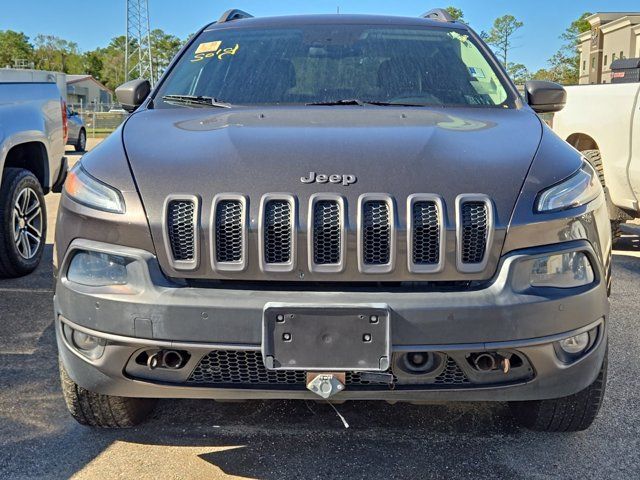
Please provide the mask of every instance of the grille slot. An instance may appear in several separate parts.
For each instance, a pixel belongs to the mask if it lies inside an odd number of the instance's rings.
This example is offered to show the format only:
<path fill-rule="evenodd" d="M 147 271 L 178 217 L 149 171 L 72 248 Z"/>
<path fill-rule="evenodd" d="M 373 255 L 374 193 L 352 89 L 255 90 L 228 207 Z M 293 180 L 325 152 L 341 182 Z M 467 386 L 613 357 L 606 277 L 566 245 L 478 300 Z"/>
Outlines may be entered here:
<path fill-rule="evenodd" d="M 228 263 L 241 262 L 243 253 L 244 234 L 243 230 L 243 203 L 239 200 L 220 200 L 217 204 L 215 222 L 215 236 L 216 262 Z"/>
<path fill-rule="evenodd" d="M 391 219 L 388 202 L 381 200 L 368 200 L 363 203 L 362 210 L 362 262 L 366 265 L 377 266 L 389 264 L 391 259 Z"/>
<path fill-rule="evenodd" d="M 440 261 L 441 226 L 439 209 L 436 201 L 417 201 L 413 203 L 412 212 L 412 250 L 411 248 L 412 261 L 414 265 L 438 265 Z"/>
<path fill-rule="evenodd" d="M 288 264 L 292 263 L 292 240 L 293 236 L 292 213 L 292 202 L 287 199 L 272 199 L 266 201 L 264 205 L 263 246 L 264 264 Z"/>
<path fill-rule="evenodd" d="M 167 209 L 167 232 L 172 256 L 174 261 L 179 262 L 194 262 L 196 253 L 196 201 L 179 199 L 169 201 Z"/>
<path fill-rule="evenodd" d="M 213 350 L 202 358 L 186 382 L 193 385 L 226 386 L 234 387 L 243 386 L 256 386 L 280 388 L 284 387 L 304 389 L 306 384 L 306 371 L 277 371 L 267 370 L 264 366 L 260 350 Z M 448 357 L 445 369 L 439 376 L 434 379 L 433 384 L 424 384 L 414 385 L 422 389 L 427 388 L 453 386 L 474 386 L 453 358 Z M 388 389 L 387 386 L 369 382 L 361 379 L 361 372 L 346 372 L 346 385 L 355 387 Z M 411 383 L 400 387 L 411 388 Z M 394 375 L 394 385 L 398 381 Z"/>
<path fill-rule="evenodd" d="M 484 261 L 486 252 L 489 229 L 488 207 L 486 202 L 478 201 L 463 202 L 461 207 L 462 237 L 462 242 L 460 256 L 463 264 L 479 264 Z"/>
<path fill-rule="evenodd" d="M 261 351 L 223 350 L 213 350 L 202 359 L 192 373 L 187 382 L 192 384 L 251 385 L 269 384 L 274 385 L 295 385 L 300 384 L 305 385 L 306 375 L 305 371 L 276 371 L 268 370 L 264 367 Z"/>
<path fill-rule="evenodd" d="M 334 265 L 341 263 L 342 237 L 342 231 L 341 210 L 339 202 L 335 200 L 318 200 L 313 207 L 313 263 L 317 265 Z"/>

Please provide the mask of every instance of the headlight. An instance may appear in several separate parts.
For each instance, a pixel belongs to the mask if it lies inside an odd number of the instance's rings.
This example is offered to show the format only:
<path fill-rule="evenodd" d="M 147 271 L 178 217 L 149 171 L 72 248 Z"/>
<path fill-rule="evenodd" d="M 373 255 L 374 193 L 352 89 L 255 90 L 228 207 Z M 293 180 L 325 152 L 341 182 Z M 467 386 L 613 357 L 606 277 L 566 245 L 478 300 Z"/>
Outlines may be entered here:
<path fill-rule="evenodd" d="M 65 192 L 70 198 L 79 203 L 95 209 L 113 213 L 125 213 L 125 203 L 119 191 L 103 183 L 89 175 L 82 167 L 81 164 L 77 164 L 69 173 L 65 182 Z"/>
<path fill-rule="evenodd" d="M 581 169 L 573 175 L 562 182 L 543 191 L 539 194 L 536 206 L 536 211 L 541 212 L 550 212 L 563 210 L 580 206 L 585 204 L 595 199 L 599 195 L 602 190 L 597 174 L 588 162 L 584 161 Z"/>
<path fill-rule="evenodd" d="M 531 260 L 530 285 L 534 287 L 571 288 L 591 284 L 594 280 L 594 273 L 590 262 L 586 254 L 582 252 L 569 252 L 571 253 L 554 254 L 536 258 Z"/>
<path fill-rule="evenodd" d="M 121 285 L 126 285 L 128 281 L 127 265 L 131 262 L 123 257 L 98 252 L 84 251 L 77 251 L 71 261 L 67 273 L 67 280 L 83 285 L 97 287 Z"/>

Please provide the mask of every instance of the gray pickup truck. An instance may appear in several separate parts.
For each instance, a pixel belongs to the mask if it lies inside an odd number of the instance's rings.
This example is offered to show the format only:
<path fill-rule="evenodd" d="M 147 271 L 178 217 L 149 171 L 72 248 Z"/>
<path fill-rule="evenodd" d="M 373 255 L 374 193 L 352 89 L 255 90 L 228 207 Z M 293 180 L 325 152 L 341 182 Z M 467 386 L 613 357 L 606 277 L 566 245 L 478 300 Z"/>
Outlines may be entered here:
<path fill-rule="evenodd" d="M 82 424 L 104 427 L 130 427 L 145 418 L 157 398 L 371 400 L 421 402 L 454 400 L 508 401 L 517 419 L 529 429 L 573 432 L 592 425 L 603 399 L 607 367 L 608 296 L 612 242 L 604 193 L 597 174 L 581 154 L 553 133 L 535 113 L 561 110 L 566 91 L 550 82 L 528 82 L 525 102 L 487 46 L 473 30 L 438 10 L 419 18 L 339 15 L 256 18 L 234 10 L 195 33 L 153 91 L 144 79 L 125 84 L 116 91 L 121 105 L 133 112 L 119 129 L 71 170 L 60 203 L 56 240 L 55 320 L 63 391 L 70 412 Z"/>
<path fill-rule="evenodd" d="M 0 278 L 26 275 L 35 269 L 41 260 L 46 239 L 47 220 L 44 196 L 50 192 L 60 192 L 68 168 L 64 155 L 67 131 L 66 106 L 55 83 L 0 83 Z"/>

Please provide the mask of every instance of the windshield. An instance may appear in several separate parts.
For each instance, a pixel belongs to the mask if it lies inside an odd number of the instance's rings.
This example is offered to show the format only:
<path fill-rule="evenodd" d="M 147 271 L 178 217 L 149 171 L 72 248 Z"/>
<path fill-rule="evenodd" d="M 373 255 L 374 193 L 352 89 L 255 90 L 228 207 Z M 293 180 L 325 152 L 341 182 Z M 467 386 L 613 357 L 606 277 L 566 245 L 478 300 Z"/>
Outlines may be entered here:
<path fill-rule="evenodd" d="M 368 103 L 447 106 L 512 107 L 512 99 L 491 65 L 470 37 L 453 29 L 354 25 L 305 25 L 291 28 L 214 28 L 203 32 L 185 53 L 163 83 L 156 96 L 158 100 L 168 95 L 204 97 L 233 105 L 318 104 L 358 100 L 357 104 Z M 157 101 L 159 107 L 182 108 L 177 102 Z"/>

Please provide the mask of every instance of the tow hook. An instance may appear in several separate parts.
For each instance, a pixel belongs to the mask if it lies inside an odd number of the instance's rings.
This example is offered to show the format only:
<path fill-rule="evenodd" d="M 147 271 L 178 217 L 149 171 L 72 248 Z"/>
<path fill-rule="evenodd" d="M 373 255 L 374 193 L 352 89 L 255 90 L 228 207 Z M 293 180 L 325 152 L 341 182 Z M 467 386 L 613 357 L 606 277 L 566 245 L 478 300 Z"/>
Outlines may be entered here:
<path fill-rule="evenodd" d="M 309 373 L 307 376 L 307 389 L 325 399 L 329 398 L 345 389 L 345 373 L 321 373 L 315 374 Z"/>

